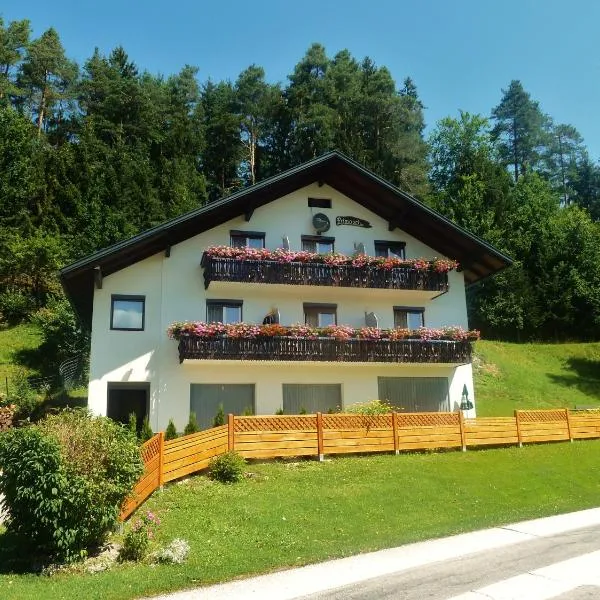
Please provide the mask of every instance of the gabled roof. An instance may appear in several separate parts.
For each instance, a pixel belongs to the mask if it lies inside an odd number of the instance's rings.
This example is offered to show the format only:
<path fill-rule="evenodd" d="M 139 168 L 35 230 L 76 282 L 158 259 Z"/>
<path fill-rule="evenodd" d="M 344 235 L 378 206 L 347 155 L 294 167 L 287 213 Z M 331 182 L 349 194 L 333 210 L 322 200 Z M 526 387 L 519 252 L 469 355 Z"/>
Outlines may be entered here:
<path fill-rule="evenodd" d="M 459 261 L 464 272 L 466 282 L 470 284 L 495 273 L 510 265 L 511 259 L 481 239 L 453 223 L 443 216 L 341 153 L 333 151 L 242 190 L 173 219 L 133 237 L 96 252 L 63 268 L 60 272 L 62 286 L 83 323 L 89 326 L 91 321 L 94 287 L 94 273 L 100 270 L 103 276 L 107 276 L 183 241 L 241 215 L 251 215 L 253 210 L 309 184 L 319 182 L 329 185 L 389 222 L 390 231 L 397 227 L 423 242 L 440 254 Z"/>

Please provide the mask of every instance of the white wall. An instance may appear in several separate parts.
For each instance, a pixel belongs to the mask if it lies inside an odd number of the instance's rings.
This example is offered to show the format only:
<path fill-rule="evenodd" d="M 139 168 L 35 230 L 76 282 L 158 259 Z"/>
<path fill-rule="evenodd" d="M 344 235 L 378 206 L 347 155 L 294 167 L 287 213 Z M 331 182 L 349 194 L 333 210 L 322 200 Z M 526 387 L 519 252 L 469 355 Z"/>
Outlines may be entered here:
<path fill-rule="evenodd" d="M 167 338 L 166 329 L 173 321 L 206 320 L 206 299 L 243 299 L 243 321 L 260 323 L 272 305 L 280 309 L 282 324 L 303 322 L 303 302 L 325 302 L 338 304 L 338 323 L 359 326 L 364 324 L 364 313 L 372 311 L 378 315 L 380 327 L 393 327 L 393 305 L 425 307 L 425 323 L 429 328 L 455 324 L 467 328 L 467 318 L 463 274 L 456 272 L 449 273 L 450 291 L 432 300 L 424 292 L 305 286 L 224 283 L 212 282 L 205 291 L 200 262 L 203 249 L 212 245 L 229 245 L 229 230 L 265 231 L 265 247 L 273 249 L 281 246 L 282 236 L 287 234 L 292 249 L 300 249 L 302 234 L 315 234 L 310 220 L 315 212 L 328 214 L 332 225 L 324 235 L 335 237 L 335 251 L 352 254 L 355 242 L 364 242 L 368 254 L 374 255 L 373 240 L 405 241 L 408 258 L 433 258 L 437 253 L 401 230 L 388 231 L 388 222 L 329 187 L 313 184 L 255 210 L 249 223 L 241 216 L 172 247 L 169 259 L 161 253 L 104 278 L 102 290 L 95 290 L 92 329 L 92 347 L 89 394 L 89 406 L 95 413 L 106 414 L 107 382 L 151 382 L 151 425 L 163 428 L 171 416 L 180 424 L 186 420 L 189 408 L 189 383 L 257 383 L 256 395 L 259 412 L 272 412 L 281 406 L 281 382 L 341 382 L 357 402 L 377 397 L 377 368 L 395 376 L 414 376 L 415 370 L 438 377 L 440 366 L 430 365 L 417 366 L 394 365 L 375 367 L 367 365 L 286 365 L 274 363 L 245 365 L 241 364 L 179 364 L 176 342 Z M 144 295 L 147 300 L 144 332 L 110 330 L 111 294 Z M 444 371 L 451 380 L 451 400 L 466 381 L 473 399 L 470 365 L 465 367 Z M 335 217 L 348 215 L 367 220 L 373 225 L 371 229 L 335 225 Z M 308 196 L 332 198 L 332 209 L 312 209 L 307 206 Z"/>

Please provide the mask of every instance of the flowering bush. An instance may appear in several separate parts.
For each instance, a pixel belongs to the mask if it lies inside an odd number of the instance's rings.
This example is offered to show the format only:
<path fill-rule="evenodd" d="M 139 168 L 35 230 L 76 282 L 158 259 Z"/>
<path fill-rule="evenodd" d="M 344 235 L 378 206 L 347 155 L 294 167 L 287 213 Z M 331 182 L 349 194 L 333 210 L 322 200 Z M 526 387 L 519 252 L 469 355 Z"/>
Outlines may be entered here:
<path fill-rule="evenodd" d="M 176 538 L 167 546 L 156 551 L 151 557 L 153 561 L 158 564 L 183 564 L 186 560 L 190 551 L 189 543 L 185 540 L 180 538 Z"/>
<path fill-rule="evenodd" d="M 130 530 L 125 534 L 123 544 L 119 553 L 119 561 L 133 561 L 138 562 L 144 559 L 147 554 L 151 542 L 154 538 L 156 527 L 160 524 L 160 520 L 152 513 L 148 511 L 140 518 L 135 520 L 131 526 Z"/>
<path fill-rule="evenodd" d="M 299 262 L 308 263 L 319 263 L 338 266 L 349 265 L 356 267 L 371 267 L 388 270 L 400 267 L 409 268 L 421 271 L 429 271 L 444 273 L 457 268 L 459 262 L 452 260 L 434 258 L 430 260 L 422 258 L 414 259 L 404 259 L 396 257 L 373 257 L 365 255 L 349 256 L 338 253 L 321 254 L 304 251 L 297 251 L 280 249 L 272 250 L 261 248 L 218 246 L 213 246 L 205 249 L 205 255 L 212 258 L 230 258 L 242 261 L 273 261 L 281 263 Z"/>
<path fill-rule="evenodd" d="M 249 339 L 265 337 L 289 337 L 311 339 L 316 339 L 320 337 L 342 340 L 356 339 L 369 340 L 378 340 L 382 339 L 395 340 L 411 339 L 416 340 L 433 340 L 474 341 L 480 338 L 479 331 L 475 330 L 467 331 L 460 327 L 447 327 L 436 329 L 422 327 L 415 330 L 397 328 L 388 330 L 371 327 L 354 328 L 344 325 L 332 325 L 321 328 L 313 327 L 306 324 L 295 324 L 287 327 L 279 324 L 257 325 L 242 323 L 229 324 L 196 322 L 175 322 L 167 330 L 169 338 L 178 340 L 184 337 L 211 338 L 221 336 Z"/>

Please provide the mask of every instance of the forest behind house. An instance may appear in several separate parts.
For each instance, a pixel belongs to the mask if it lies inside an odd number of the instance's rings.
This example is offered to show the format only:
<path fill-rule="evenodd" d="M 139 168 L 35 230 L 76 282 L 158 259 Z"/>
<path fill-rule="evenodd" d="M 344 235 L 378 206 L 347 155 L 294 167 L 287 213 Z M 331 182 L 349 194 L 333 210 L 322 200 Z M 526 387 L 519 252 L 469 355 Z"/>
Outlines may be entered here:
<path fill-rule="evenodd" d="M 498 103 L 486 116 L 464 112 L 441 119 L 425 137 L 424 107 L 428 104 L 409 75 L 399 85 L 387 68 L 343 50 L 330 57 L 322 45 L 312 44 L 283 83 L 271 83 L 262 67 L 252 64 L 233 81 L 199 81 L 197 67 L 184 65 L 178 73 L 162 76 L 142 71 L 122 46 L 105 55 L 96 50 L 81 66 L 69 58 L 54 28 L 33 39 L 28 20 L 0 22 L 0 322 L 11 324 L 31 320 L 42 328 L 54 365 L 86 349 L 87 341 L 61 291 L 57 269 L 90 253 L 334 149 L 344 153 L 511 256 L 515 265 L 468 289 L 470 325 L 489 337 L 511 340 L 600 340 L 600 164 L 589 156 L 582 137 L 572 125 L 555 122 L 519 81 L 510 81 L 498 94 Z"/>

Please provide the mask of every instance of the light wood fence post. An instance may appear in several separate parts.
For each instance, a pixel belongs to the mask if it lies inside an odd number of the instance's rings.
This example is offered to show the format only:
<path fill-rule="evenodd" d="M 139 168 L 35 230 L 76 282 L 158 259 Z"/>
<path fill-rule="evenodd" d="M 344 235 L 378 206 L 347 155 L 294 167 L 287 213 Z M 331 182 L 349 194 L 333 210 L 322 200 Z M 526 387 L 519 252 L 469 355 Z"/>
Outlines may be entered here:
<path fill-rule="evenodd" d="M 518 442 L 519 447 L 522 448 L 523 447 L 521 431 L 520 424 L 520 420 L 519 415 L 520 411 L 516 410 L 514 412 L 516 423 L 517 434 Z"/>
<path fill-rule="evenodd" d="M 397 412 L 393 410 L 392 415 L 392 427 L 394 439 L 393 441 L 394 445 L 394 450 L 396 455 L 399 455 L 399 450 L 398 429 L 398 425 Z"/>
<path fill-rule="evenodd" d="M 164 434 L 162 430 L 159 434 L 159 454 L 158 477 L 158 486 L 161 490 L 164 485 Z"/>
<path fill-rule="evenodd" d="M 318 453 L 319 461 L 324 461 L 323 442 L 323 420 L 321 412 L 317 412 L 316 417 L 317 429 L 317 433 Z"/>
<path fill-rule="evenodd" d="M 570 442 L 573 442 L 573 438 L 571 426 L 569 409 L 565 407 L 565 411 L 566 421 L 567 425 L 568 435 Z"/>
<path fill-rule="evenodd" d="M 234 415 L 230 413 L 228 416 L 228 451 L 234 451 L 234 447 L 235 443 L 234 438 Z"/>
<path fill-rule="evenodd" d="M 463 452 L 466 452 L 467 448 L 466 443 L 466 436 L 464 418 L 463 411 L 459 409 L 459 424 L 461 441 L 462 449 Z"/>

